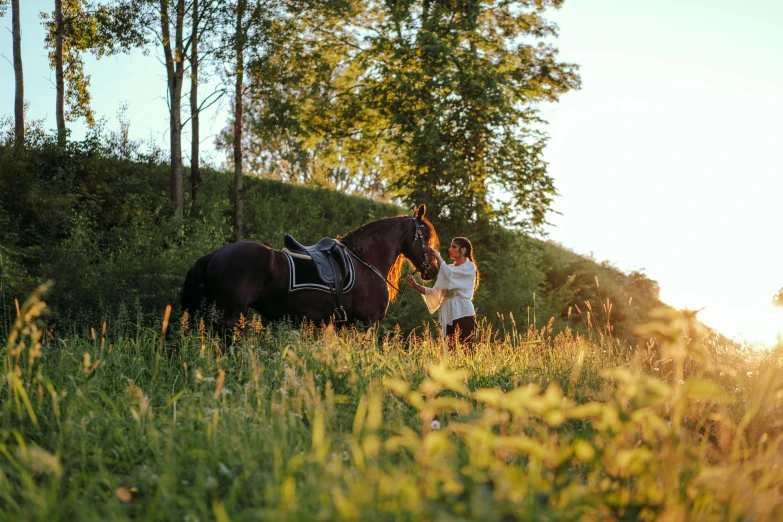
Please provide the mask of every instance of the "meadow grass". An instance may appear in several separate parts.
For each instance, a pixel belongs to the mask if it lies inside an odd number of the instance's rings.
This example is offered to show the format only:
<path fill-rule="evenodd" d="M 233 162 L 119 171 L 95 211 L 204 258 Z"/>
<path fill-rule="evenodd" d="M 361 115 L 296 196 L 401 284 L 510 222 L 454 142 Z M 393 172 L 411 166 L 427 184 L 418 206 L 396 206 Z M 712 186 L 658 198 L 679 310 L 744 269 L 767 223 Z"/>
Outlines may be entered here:
<path fill-rule="evenodd" d="M 87 335 L 53 336 L 40 320 L 46 305 L 35 294 L 20 308 L 4 344 L 0 410 L 0 517 L 9 520 L 542 520 L 779 520 L 783 518 L 780 413 L 783 409 L 783 375 L 778 375 L 778 352 L 754 358 L 711 343 L 687 314 L 662 310 L 639 332 L 652 342 L 633 350 L 600 333 L 585 337 L 567 331 L 554 336 L 551 326 L 518 331 L 511 316 L 507 332 L 483 327 L 473 353 L 448 349 L 427 331 L 404 339 L 399 333 L 378 338 L 371 333 L 285 324 L 266 327 L 256 320 L 246 321 L 243 334 L 227 348 L 194 320 L 168 325 L 168 312 L 160 329 L 98 325 Z"/>

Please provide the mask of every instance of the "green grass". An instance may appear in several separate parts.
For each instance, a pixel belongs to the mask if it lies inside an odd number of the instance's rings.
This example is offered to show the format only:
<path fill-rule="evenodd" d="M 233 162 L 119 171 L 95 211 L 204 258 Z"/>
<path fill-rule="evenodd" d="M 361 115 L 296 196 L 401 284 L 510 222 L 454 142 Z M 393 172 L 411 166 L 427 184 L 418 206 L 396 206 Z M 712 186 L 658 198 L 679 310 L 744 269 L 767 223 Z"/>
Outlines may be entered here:
<path fill-rule="evenodd" d="M 195 325 L 169 324 L 167 337 L 157 329 L 96 325 L 92 335 L 51 338 L 39 321 L 45 305 L 34 296 L 22 307 L 3 350 L 4 377 L 0 385 L 0 518 L 11 520 L 524 520 L 777 520 L 783 518 L 779 415 L 783 401 L 783 380 L 775 352 L 755 361 L 701 339 L 692 318 L 670 311 L 654 319 L 641 334 L 659 340 L 631 354 L 610 338 L 551 333 L 551 329 L 492 331 L 484 326 L 474 353 L 446 352 L 440 340 L 426 332 L 409 340 L 392 334 L 380 340 L 366 333 L 281 324 L 267 329 L 249 321 L 242 339 L 220 352 L 217 341 Z"/>

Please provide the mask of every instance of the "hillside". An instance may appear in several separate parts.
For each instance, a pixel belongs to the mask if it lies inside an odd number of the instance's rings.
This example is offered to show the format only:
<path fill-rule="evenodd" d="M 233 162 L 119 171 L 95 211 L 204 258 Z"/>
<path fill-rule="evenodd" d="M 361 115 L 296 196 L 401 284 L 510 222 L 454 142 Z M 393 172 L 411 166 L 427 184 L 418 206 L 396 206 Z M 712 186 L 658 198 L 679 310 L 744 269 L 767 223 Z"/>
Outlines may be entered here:
<path fill-rule="evenodd" d="M 0 261 L 3 265 L 0 292 L 5 319 L 12 317 L 13 300 L 22 298 L 41 282 L 52 279 L 56 284 L 49 298 L 56 322 L 83 329 L 100 322 L 107 314 L 118 313 L 144 325 L 158 320 L 164 307 L 175 302 L 185 274 L 196 258 L 231 241 L 231 174 L 205 169 L 198 202 L 185 201 L 189 212 L 181 224 L 172 218 L 168 202 L 168 166 L 154 156 L 145 156 L 129 144 L 104 139 L 72 143 L 63 151 L 42 138 L 21 158 L 15 158 L 8 147 L 0 148 Z M 640 273 L 626 274 L 608 264 L 587 259 L 550 242 L 495 228 L 473 237 L 483 280 L 475 299 L 479 316 L 498 330 L 551 327 L 556 333 L 568 328 L 635 343 L 631 328 L 646 319 L 648 310 L 660 305 L 657 284 Z M 410 212 L 403 208 L 321 189 L 297 186 L 266 179 L 248 178 L 246 183 L 245 224 L 246 238 L 280 249 L 285 232 L 307 242 L 344 233 L 370 220 Z M 405 332 L 435 323 L 420 299 L 411 291 L 391 305 L 384 327 L 391 328 L 398 323 Z M 449 225 L 435 223 L 446 245 Z"/>

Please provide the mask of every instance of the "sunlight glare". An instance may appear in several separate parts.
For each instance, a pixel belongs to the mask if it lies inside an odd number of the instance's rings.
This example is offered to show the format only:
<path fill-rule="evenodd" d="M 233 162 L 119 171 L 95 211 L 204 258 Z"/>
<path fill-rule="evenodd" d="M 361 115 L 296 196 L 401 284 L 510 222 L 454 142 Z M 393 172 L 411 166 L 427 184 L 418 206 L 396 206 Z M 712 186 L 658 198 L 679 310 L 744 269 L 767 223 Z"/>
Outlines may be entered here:
<path fill-rule="evenodd" d="M 737 309 L 727 309 L 720 307 L 708 307 L 699 314 L 699 319 L 707 325 L 716 329 L 728 337 L 738 342 L 760 349 L 771 349 L 783 341 L 783 308 L 777 307 L 770 303 L 748 303 Z"/>

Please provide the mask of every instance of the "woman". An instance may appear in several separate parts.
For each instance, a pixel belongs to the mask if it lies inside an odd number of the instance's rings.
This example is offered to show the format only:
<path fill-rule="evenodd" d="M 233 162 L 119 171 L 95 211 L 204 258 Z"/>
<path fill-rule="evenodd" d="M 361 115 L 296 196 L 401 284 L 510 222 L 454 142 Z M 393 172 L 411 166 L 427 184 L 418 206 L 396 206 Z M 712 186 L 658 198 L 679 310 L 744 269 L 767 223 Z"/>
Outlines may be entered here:
<path fill-rule="evenodd" d="M 439 272 L 435 285 L 431 289 L 415 282 L 411 274 L 406 277 L 406 283 L 421 293 L 431 314 L 439 309 L 439 319 L 443 335 L 452 345 L 455 331 L 459 330 L 459 341 L 463 343 L 467 349 L 471 349 L 475 336 L 476 323 L 474 306 L 472 302 L 473 294 L 479 283 L 480 277 L 471 242 L 466 237 L 456 237 L 451 243 L 448 256 L 455 261 L 452 265 L 446 264 L 438 251 L 434 249 L 433 253 L 438 262 Z"/>

